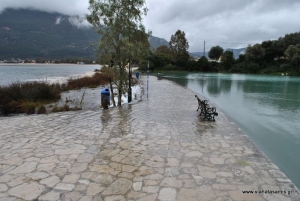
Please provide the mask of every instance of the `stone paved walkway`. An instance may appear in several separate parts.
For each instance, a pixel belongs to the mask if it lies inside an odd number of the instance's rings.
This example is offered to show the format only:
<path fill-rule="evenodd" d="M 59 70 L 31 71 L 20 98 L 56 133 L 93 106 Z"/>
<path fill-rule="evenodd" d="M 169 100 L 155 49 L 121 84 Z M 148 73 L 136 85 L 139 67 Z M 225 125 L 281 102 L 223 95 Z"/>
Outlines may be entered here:
<path fill-rule="evenodd" d="M 285 175 L 250 143 L 249 138 L 239 131 L 234 124 L 230 123 L 220 111 L 216 122 L 202 122 L 196 112 L 197 102 L 192 92 L 166 80 L 158 80 L 154 77 L 150 77 L 150 92 L 148 101 L 145 95 L 142 101 L 136 104 L 124 106 L 120 109 L 115 108 L 104 111 L 82 111 L 41 115 L 6 117 L 0 118 L 0 201 L 27 200 L 42 200 L 119 201 L 128 200 L 151 201 L 175 201 L 216 200 L 220 201 L 241 200 L 300 200 L 299 191 Z M 261 192 L 250 194 L 242 192 L 251 190 Z"/>

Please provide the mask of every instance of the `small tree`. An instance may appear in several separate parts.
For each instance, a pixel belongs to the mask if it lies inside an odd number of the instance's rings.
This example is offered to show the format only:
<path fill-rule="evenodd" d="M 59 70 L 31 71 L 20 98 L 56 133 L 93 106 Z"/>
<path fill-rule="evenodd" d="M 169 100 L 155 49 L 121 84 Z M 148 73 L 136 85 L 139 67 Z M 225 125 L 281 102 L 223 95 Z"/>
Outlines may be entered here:
<path fill-rule="evenodd" d="M 173 56 L 174 60 L 175 60 L 179 59 L 181 63 L 188 53 L 189 44 L 188 43 L 187 38 L 186 40 L 184 31 L 178 30 L 177 30 L 175 34 L 176 35 L 172 35 L 169 44 L 170 48 L 173 53 Z M 187 57 L 186 62 L 187 62 L 189 57 Z"/>
<path fill-rule="evenodd" d="M 156 55 L 161 54 L 167 55 L 171 56 L 172 54 L 172 50 L 168 47 L 165 45 L 161 45 L 163 46 L 159 46 L 155 51 L 155 53 Z"/>
<path fill-rule="evenodd" d="M 298 54 L 299 56 L 300 52 L 300 45 L 290 45 L 286 51 L 285 50 L 285 55 L 288 59 L 292 60 L 294 56 L 294 55 Z"/>
<path fill-rule="evenodd" d="M 160 57 L 158 58 L 162 61 L 161 66 L 162 67 L 168 64 L 173 63 L 174 63 L 172 50 L 168 47 L 164 45 L 160 46 L 156 49 L 155 54 L 156 57 Z"/>
<path fill-rule="evenodd" d="M 149 45 L 148 38 L 148 34 L 145 33 L 145 28 L 142 23 L 142 16 L 147 14 L 147 10 L 144 0 L 89 0 L 89 9 L 92 14 L 87 15 L 87 19 L 97 30 L 101 37 L 98 49 L 101 63 L 104 64 L 111 65 L 114 73 L 114 82 L 117 86 L 118 90 L 118 105 L 121 105 L 121 98 L 123 94 L 125 94 L 128 87 L 128 79 L 126 71 L 126 67 L 131 60 L 140 61 L 143 59 L 148 52 Z"/>
<path fill-rule="evenodd" d="M 215 46 L 211 48 L 208 54 L 208 57 L 211 59 L 215 60 L 219 60 L 219 59 L 223 52 L 224 51 L 222 47 L 218 46 Z"/>
<path fill-rule="evenodd" d="M 222 58 L 221 59 L 222 65 L 224 68 L 224 70 L 228 71 L 233 65 L 235 60 L 233 54 L 233 52 L 228 50 L 226 51 L 222 54 Z"/>
<path fill-rule="evenodd" d="M 247 62 L 248 61 L 258 62 L 260 61 L 264 58 L 265 52 L 265 51 L 260 44 L 256 44 L 252 46 L 250 45 L 248 45 L 247 49 L 245 54 Z"/>
<path fill-rule="evenodd" d="M 207 58 L 203 56 L 197 61 L 198 67 L 199 65 L 199 70 L 203 72 L 209 72 L 211 68 L 210 64 L 207 59 Z"/>

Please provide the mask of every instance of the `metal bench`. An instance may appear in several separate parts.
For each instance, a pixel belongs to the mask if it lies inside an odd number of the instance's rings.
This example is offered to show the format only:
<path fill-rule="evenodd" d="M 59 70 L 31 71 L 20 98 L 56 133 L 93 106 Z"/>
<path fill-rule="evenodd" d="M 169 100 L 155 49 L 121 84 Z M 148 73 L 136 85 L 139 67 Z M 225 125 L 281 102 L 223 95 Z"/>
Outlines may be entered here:
<path fill-rule="evenodd" d="M 163 74 L 159 73 L 158 72 L 157 77 L 159 80 L 163 78 Z"/>
<path fill-rule="evenodd" d="M 218 116 L 218 112 L 217 114 L 216 109 L 215 107 L 210 107 L 208 103 L 208 100 L 201 100 L 196 94 L 195 97 L 196 97 L 198 102 L 198 106 L 197 111 L 200 109 L 201 110 L 199 116 L 204 115 L 204 118 L 201 120 L 205 121 L 203 120 L 215 121 L 215 116 Z"/>

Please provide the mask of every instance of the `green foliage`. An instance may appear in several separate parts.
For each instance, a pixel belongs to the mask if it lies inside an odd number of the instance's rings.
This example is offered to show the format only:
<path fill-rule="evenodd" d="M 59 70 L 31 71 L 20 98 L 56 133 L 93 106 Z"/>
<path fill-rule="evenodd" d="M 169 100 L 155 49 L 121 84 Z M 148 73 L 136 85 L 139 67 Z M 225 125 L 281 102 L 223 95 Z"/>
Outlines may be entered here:
<path fill-rule="evenodd" d="M 23 109 L 24 113 L 29 114 L 34 114 L 35 112 L 35 103 L 31 102 L 26 102 L 21 105 L 21 106 Z"/>
<path fill-rule="evenodd" d="M 28 82 L 24 83 L 14 83 L 10 85 L 6 86 L 0 87 L 0 113 L 5 115 L 11 113 L 21 113 L 23 112 L 27 113 L 31 113 L 33 109 L 32 103 L 35 103 L 39 101 L 55 101 L 60 99 L 60 86 L 54 84 L 50 85 L 45 82 Z"/>
<path fill-rule="evenodd" d="M 165 55 L 171 58 L 172 56 L 172 50 L 168 47 L 165 45 L 161 45 L 163 46 L 159 46 L 155 51 L 154 54 L 157 55 Z"/>
<path fill-rule="evenodd" d="M 198 67 L 199 65 L 199 70 L 203 72 L 210 72 L 211 68 L 210 64 L 207 59 L 207 58 L 203 56 L 197 61 Z"/>
<path fill-rule="evenodd" d="M 87 77 L 75 79 L 70 79 L 67 84 L 61 84 L 63 85 L 55 84 L 49 84 L 45 82 L 37 82 L 13 83 L 7 86 L 0 86 L 0 115 L 6 115 L 12 113 L 24 113 L 31 114 L 35 113 L 35 108 L 39 105 L 37 112 L 38 114 L 45 113 L 45 109 L 44 106 L 39 104 L 40 102 L 45 103 L 54 102 L 60 99 L 61 96 L 60 93 L 67 90 L 74 89 L 78 89 L 84 87 L 96 86 L 103 85 L 108 83 L 108 76 L 111 76 L 110 71 L 106 73 L 96 73 L 91 77 Z M 75 104 L 75 108 L 80 109 L 82 106 L 84 95 L 83 93 L 81 101 Z M 66 111 L 66 107 L 64 111 Z"/>
<path fill-rule="evenodd" d="M 170 49 L 171 49 L 173 53 L 175 58 L 176 58 L 180 55 L 183 55 L 188 53 L 187 51 L 189 47 L 187 39 L 185 37 L 185 32 L 180 30 L 177 30 L 175 34 L 176 35 L 172 35 L 169 43 Z"/>
<path fill-rule="evenodd" d="M 109 75 L 112 79 L 113 77 L 112 72 L 105 71 L 107 72 L 105 73 L 96 73 L 91 77 L 73 78 L 68 79 L 67 85 L 67 89 L 69 90 L 78 89 L 85 87 L 94 87 L 106 84 L 107 82 L 108 84 L 108 77 Z M 104 69 L 103 70 L 104 72 Z"/>
<path fill-rule="evenodd" d="M 224 51 L 222 47 L 218 46 L 214 46 L 216 47 L 212 47 L 209 52 L 208 55 L 209 58 L 215 60 L 219 60 L 219 59 L 223 52 Z"/>
<path fill-rule="evenodd" d="M 299 53 L 295 53 L 297 54 L 293 55 L 293 57 L 291 61 L 291 63 L 296 69 L 297 71 L 298 69 L 297 68 L 300 66 L 300 54 Z"/>
<path fill-rule="evenodd" d="M 47 112 L 45 106 L 44 105 L 40 105 L 38 108 L 37 114 L 45 114 Z"/>
<path fill-rule="evenodd" d="M 227 72 L 232 73 L 246 73 L 246 70 L 245 63 L 240 63 L 233 65 L 233 67 Z"/>
<path fill-rule="evenodd" d="M 245 54 L 240 54 L 238 58 L 235 62 L 236 63 L 243 63 L 246 59 L 246 58 Z"/>
<path fill-rule="evenodd" d="M 100 43 L 98 48 L 99 50 L 100 61 L 104 64 L 108 64 L 113 63 L 112 68 L 114 68 L 113 72 L 114 76 L 114 82 L 118 88 L 118 105 L 121 105 L 121 98 L 128 87 L 128 76 L 126 72 L 126 66 L 132 59 L 140 63 L 147 55 L 149 47 L 148 37 L 149 35 L 145 33 L 145 28 L 142 23 L 142 16 L 147 14 L 147 10 L 144 0 L 90 0 L 89 3 L 90 4 L 89 9 L 92 14 L 87 15 L 87 19 L 98 31 L 101 36 Z"/>
<path fill-rule="evenodd" d="M 294 55 L 298 54 L 299 56 L 300 52 L 300 44 L 296 45 L 291 45 L 286 49 L 285 53 L 284 53 L 287 58 L 291 60 L 294 58 Z"/>
<path fill-rule="evenodd" d="M 176 66 L 183 68 L 183 69 L 186 68 L 187 62 L 188 62 L 190 57 L 188 53 L 186 52 L 187 53 L 183 53 L 177 54 L 177 56 L 175 62 Z"/>
<path fill-rule="evenodd" d="M 161 69 L 164 71 L 177 71 L 182 70 L 182 69 L 176 66 L 169 64 L 165 66 Z"/>
<path fill-rule="evenodd" d="M 264 58 L 265 52 L 265 51 L 260 44 L 256 44 L 252 46 L 250 44 L 248 47 L 245 54 L 247 62 L 248 61 L 254 62 L 258 62 L 260 61 Z"/>
<path fill-rule="evenodd" d="M 260 68 L 259 64 L 255 63 L 250 63 L 246 66 L 248 67 L 246 68 L 248 73 L 254 74 L 258 74 L 260 69 Z"/>
<path fill-rule="evenodd" d="M 231 68 L 235 61 L 233 54 L 233 52 L 231 51 L 226 51 L 222 54 L 221 63 L 222 61 L 222 65 L 224 69 L 224 70 L 228 71 Z"/>
<path fill-rule="evenodd" d="M 283 37 L 281 37 L 277 40 L 273 40 L 263 41 L 262 44 L 256 44 L 252 46 L 249 45 L 245 54 L 240 54 L 238 59 L 234 60 L 233 53 L 230 51 L 223 52 L 223 50 L 220 46 L 212 47 L 209 53 L 209 57 L 212 59 L 218 60 L 222 54 L 221 63 L 215 62 L 208 62 L 206 58 L 202 57 L 197 61 L 186 59 L 187 60 L 181 59 L 169 60 L 165 61 L 161 55 L 166 53 L 170 54 L 166 46 L 158 49 L 149 59 L 152 65 L 152 68 L 169 70 L 184 70 L 182 67 L 186 65 L 185 69 L 189 71 L 212 72 L 244 73 L 259 74 L 270 74 L 279 75 L 282 73 L 290 75 L 300 75 L 300 32 L 288 34 Z M 283 57 L 284 53 L 289 60 Z M 172 67 L 172 65 L 176 65 L 178 67 Z"/>

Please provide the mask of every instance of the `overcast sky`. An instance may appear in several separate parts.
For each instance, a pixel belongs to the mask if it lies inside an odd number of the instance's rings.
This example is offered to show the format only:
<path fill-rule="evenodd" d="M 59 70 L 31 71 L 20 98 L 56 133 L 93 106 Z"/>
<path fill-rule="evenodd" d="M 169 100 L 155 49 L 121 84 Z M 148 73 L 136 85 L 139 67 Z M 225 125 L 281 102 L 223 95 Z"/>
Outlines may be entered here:
<path fill-rule="evenodd" d="M 169 41 L 171 36 L 179 29 L 185 32 L 187 38 L 190 46 L 189 52 L 202 51 L 206 40 L 206 49 L 207 51 L 213 46 L 219 45 L 224 48 L 236 48 L 245 47 L 249 44 L 261 43 L 262 41 L 276 39 L 288 33 L 300 32 L 300 0 L 202 0 L 146 0 L 148 9 L 148 14 L 144 19 L 144 23 L 147 29 L 151 30 L 154 36 L 160 37 Z M 32 8 L 45 11 L 54 12 L 70 15 L 82 15 L 88 13 L 88 0 L 0 0 L 0 12 L 7 7 L 20 8 Z"/>

